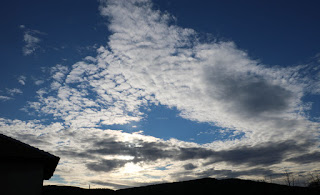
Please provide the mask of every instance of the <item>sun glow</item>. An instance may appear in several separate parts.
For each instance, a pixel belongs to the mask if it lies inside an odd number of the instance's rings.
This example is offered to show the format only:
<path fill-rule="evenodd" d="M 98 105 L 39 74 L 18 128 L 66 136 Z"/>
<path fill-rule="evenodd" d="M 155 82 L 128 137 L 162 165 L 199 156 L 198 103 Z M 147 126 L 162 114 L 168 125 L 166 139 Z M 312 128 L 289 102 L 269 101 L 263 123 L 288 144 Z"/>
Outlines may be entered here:
<path fill-rule="evenodd" d="M 107 160 L 116 160 L 114 159 L 121 160 L 129 160 L 127 161 L 135 159 L 134 158 L 134 156 L 126 155 L 106 155 L 102 157 Z"/>
<path fill-rule="evenodd" d="M 143 170 L 144 169 L 140 166 L 136 164 L 129 162 L 131 163 L 128 163 L 124 166 L 123 171 L 125 173 L 135 173 Z"/>

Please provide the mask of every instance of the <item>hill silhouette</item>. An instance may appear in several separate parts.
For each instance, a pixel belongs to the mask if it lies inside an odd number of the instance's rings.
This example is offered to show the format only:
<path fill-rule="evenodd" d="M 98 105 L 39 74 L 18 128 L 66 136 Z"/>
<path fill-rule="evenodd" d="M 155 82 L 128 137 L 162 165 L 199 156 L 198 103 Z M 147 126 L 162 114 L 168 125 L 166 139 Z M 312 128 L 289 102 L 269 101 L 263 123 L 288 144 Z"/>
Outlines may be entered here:
<path fill-rule="evenodd" d="M 43 195 L 66 195 L 64 194 L 73 195 L 116 195 L 132 195 L 136 194 L 141 195 L 175 194 L 238 194 L 242 193 L 249 194 L 262 195 L 273 194 L 279 194 L 283 195 L 287 194 L 294 195 L 292 194 L 313 195 L 320 194 L 320 190 L 313 188 L 290 186 L 247 180 L 235 179 L 224 179 L 220 180 L 211 178 L 200 179 L 187 181 L 168 183 L 160 184 L 138 187 L 123 189 L 114 191 L 109 189 L 84 189 L 76 187 L 62 186 L 44 186 Z"/>
<path fill-rule="evenodd" d="M 43 189 L 43 195 L 114 195 L 115 193 L 115 191 L 110 189 L 85 189 L 77 187 L 69 186 L 60 186 L 51 185 L 47 186 L 44 186 Z"/>

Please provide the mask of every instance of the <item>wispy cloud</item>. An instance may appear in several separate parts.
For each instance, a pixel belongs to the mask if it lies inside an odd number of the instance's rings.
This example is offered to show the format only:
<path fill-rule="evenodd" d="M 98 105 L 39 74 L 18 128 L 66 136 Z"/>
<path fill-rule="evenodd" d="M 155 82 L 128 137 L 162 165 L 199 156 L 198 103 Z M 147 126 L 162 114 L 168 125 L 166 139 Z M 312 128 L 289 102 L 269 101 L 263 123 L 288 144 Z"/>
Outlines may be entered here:
<path fill-rule="evenodd" d="M 27 77 L 23 75 L 22 75 L 18 77 L 18 81 L 21 85 L 25 85 L 26 83 Z"/>
<path fill-rule="evenodd" d="M 45 35 L 46 34 L 40 31 L 27 28 L 26 27 L 25 25 L 20 25 L 20 29 L 21 29 L 24 31 L 23 40 L 25 44 L 23 48 L 22 49 L 23 55 L 25 55 L 25 56 L 33 54 L 35 51 L 40 49 L 40 45 L 41 40 L 39 36 L 41 35 Z"/>
<path fill-rule="evenodd" d="M 6 89 L 8 94 L 12 96 L 14 96 L 18 94 L 22 94 L 23 93 L 22 90 L 18 89 L 19 88 L 15 88 L 9 89 L 8 88 Z"/>
<path fill-rule="evenodd" d="M 39 86 L 40 85 L 44 83 L 44 80 L 42 80 L 38 79 L 40 80 L 36 80 L 35 79 L 34 84 Z"/>
<path fill-rule="evenodd" d="M 5 101 L 12 100 L 12 98 L 7 96 L 0 95 L 0 101 Z"/>

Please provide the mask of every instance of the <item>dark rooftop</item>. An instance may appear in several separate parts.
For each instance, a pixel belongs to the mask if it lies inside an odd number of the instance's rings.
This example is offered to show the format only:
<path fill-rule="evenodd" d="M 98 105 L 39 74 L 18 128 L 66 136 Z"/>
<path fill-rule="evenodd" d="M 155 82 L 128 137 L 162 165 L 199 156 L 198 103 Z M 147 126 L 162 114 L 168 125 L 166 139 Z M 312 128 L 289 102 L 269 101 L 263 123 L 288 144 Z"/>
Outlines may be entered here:
<path fill-rule="evenodd" d="M 37 162 L 43 163 L 44 167 L 44 177 L 43 179 L 47 180 L 51 178 L 60 159 L 60 158 L 49 153 L 29 145 L 20 141 L 7 136 L 2 134 L 0 134 L 0 155 L 3 160 L 1 161 L 4 162 L 26 162 L 24 163 L 31 162 Z"/>

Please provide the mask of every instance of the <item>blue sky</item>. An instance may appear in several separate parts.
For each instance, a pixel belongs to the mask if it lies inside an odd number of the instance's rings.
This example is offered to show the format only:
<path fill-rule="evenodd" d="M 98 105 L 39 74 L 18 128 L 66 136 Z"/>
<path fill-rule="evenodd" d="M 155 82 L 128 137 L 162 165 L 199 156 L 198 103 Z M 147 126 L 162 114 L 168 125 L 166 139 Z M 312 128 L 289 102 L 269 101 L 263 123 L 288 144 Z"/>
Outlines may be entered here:
<path fill-rule="evenodd" d="M 83 1 L 34 1 L 3 2 L 1 8 L 1 57 L 2 61 L 0 83 L 0 131 L 8 135 L 62 157 L 53 178 L 46 183 L 68 185 L 106 187 L 115 188 L 206 177 L 233 177 L 258 179 L 270 176 L 281 182 L 281 174 L 286 170 L 303 175 L 311 171 L 319 171 L 319 121 L 320 113 L 319 95 L 320 29 L 317 23 L 320 18 L 317 1 L 270 2 L 252 1 L 181 1 L 177 0 Z M 269 153 L 276 155 L 264 156 Z"/>

